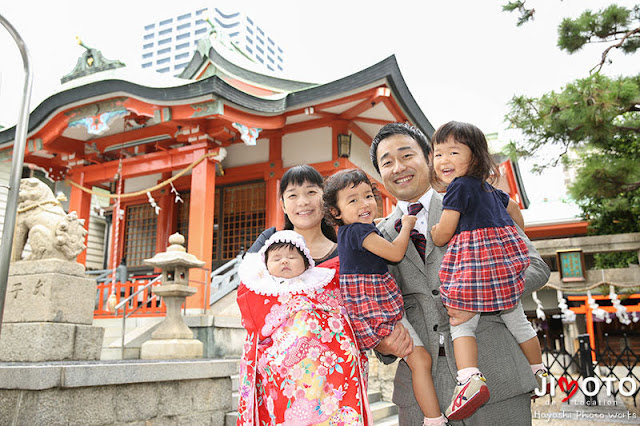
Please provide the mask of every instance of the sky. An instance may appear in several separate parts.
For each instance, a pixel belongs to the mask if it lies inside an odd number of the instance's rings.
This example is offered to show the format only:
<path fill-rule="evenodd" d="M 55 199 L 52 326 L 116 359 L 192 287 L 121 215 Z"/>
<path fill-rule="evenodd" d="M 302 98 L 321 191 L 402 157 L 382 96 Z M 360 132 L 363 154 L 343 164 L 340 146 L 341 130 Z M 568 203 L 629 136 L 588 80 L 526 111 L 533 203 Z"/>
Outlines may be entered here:
<path fill-rule="evenodd" d="M 450 120 L 466 121 L 477 125 L 486 133 L 498 132 L 501 138 L 510 137 L 504 117 L 508 111 L 508 102 L 515 95 L 539 96 L 551 90 L 559 90 L 569 81 L 587 76 L 590 69 L 599 62 L 603 46 L 591 46 L 571 55 L 557 49 L 557 27 L 563 17 L 576 17 L 586 9 L 599 10 L 612 2 L 596 0 L 528 0 L 527 6 L 536 8 L 535 20 L 520 27 L 516 26 L 517 14 L 502 12 L 501 7 L 508 0 L 420 0 L 280 1 L 220 1 L 184 0 L 177 2 L 116 0 L 95 4 L 73 0 L 32 0 L 28 2 L 7 1 L 0 3 L 0 15 L 9 20 L 23 38 L 31 54 L 34 74 L 31 110 L 56 91 L 61 77 L 71 71 L 84 49 L 76 43 L 76 35 L 87 45 L 101 50 L 106 58 L 122 60 L 128 67 L 139 67 L 144 24 L 204 6 L 219 8 L 224 13 L 239 11 L 246 13 L 285 50 L 287 77 L 297 80 L 325 83 L 348 75 L 395 55 L 406 83 L 425 115 L 436 128 Z M 22 62 L 18 49 L 7 32 L 0 31 L 0 125 L 13 125 L 16 121 L 23 87 Z M 525 184 L 529 198 L 538 203 L 562 202 L 566 197 L 563 185 L 547 185 L 549 179 L 562 180 L 562 170 L 547 171 L 545 178 L 526 175 Z M 603 70 L 608 75 L 627 75 L 640 72 L 639 58 L 612 52 L 613 64 Z M 616 3 L 630 7 L 637 2 L 624 0 Z M 522 161 L 521 166 L 526 173 L 531 164 Z M 537 216 L 550 209 L 543 206 Z"/>

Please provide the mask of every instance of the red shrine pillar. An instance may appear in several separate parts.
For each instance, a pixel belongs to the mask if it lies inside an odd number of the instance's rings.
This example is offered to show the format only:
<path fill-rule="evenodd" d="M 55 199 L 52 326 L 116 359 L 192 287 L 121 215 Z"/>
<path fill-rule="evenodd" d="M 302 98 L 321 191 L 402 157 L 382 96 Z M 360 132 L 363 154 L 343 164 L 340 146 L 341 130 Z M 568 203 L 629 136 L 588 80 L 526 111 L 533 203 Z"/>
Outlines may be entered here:
<path fill-rule="evenodd" d="M 279 202 L 280 198 L 279 193 L 280 179 L 282 175 L 282 136 L 278 135 L 270 138 L 269 143 L 269 166 L 265 175 L 266 188 L 265 225 L 266 229 L 274 225 L 278 231 L 284 229 L 284 213 Z"/>
<path fill-rule="evenodd" d="M 278 231 L 284 229 L 284 213 L 281 207 L 279 200 L 280 199 L 279 194 L 280 178 L 268 178 L 266 181 L 266 206 L 265 229 L 274 225 Z"/>
<path fill-rule="evenodd" d="M 176 209 L 174 205 L 171 190 L 170 192 L 171 186 L 167 185 L 161 189 L 159 195 L 156 196 L 156 200 L 157 204 L 160 208 L 157 224 L 156 253 L 165 252 L 169 244 L 168 239 L 175 224 L 176 214 Z M 163 182 L 171 178 L 172 174 L 171 172 L 163 173 L 159 183 Z"/>
<path fill-rule="evenodd" d="M 80 189 L 75 186 L 71 186 L 71 193 L 69 203 L 69 212 L 75 211 L 79 219 L 85 219 L 84 227 L 88 232 L 89 228 L 91 202 L 91 194 L 88 193 Z M 77 257 L 77 262 L 85 265 L 86 263 L 87 250 L 85 248 Z M 82 186 L 85 186 L 84 177 L 84 173 L 80 173 L 77 183 Z M 87 245 L 88 237 L 88 233 L 85 237 L 85 246 Z"/>
<path fill-rule="evenodd" d="M 191 186 L 189 216 L 188 252 L 205 262 L 204 268 L 208 268 L 208 272 L 202 269 L 193 268 L 190 272 L 190 280 L 197 292 L 194 296 L 187 298 L 187 308 L 198 309 L 204 309 L 209 300 L 204 300 L 208 289 L 212 264 L 212 248 L 214 217 L 215 171 L 215 161 L 209 158 L 204 160 L 193 169 L 191 177 Z M 206 154 L 207 148 L 194 151 L 194 160 Z"/>

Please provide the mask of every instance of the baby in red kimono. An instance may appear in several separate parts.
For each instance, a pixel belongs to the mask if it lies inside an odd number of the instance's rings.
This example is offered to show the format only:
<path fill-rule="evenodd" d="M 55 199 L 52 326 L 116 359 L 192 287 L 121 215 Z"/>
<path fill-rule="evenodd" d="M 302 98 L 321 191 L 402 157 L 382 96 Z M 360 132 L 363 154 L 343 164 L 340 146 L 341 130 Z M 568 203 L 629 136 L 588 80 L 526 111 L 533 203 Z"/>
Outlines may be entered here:
<path fill-rule="evenodd" d="M 238 290 L 238 301 L 247 335 L 240 367 L 238 425 L 327 425 L 332 424 L 355 425 L 372 425 L 366 394 L 366 357 L 360 352 L 340 296 L 339 285 L 335 268 L 316 267 L 302 236 L 289 230 L 274 233 L 258 253 L 247 253 L 239 269 L 239 275 L 242 282 Z"/>

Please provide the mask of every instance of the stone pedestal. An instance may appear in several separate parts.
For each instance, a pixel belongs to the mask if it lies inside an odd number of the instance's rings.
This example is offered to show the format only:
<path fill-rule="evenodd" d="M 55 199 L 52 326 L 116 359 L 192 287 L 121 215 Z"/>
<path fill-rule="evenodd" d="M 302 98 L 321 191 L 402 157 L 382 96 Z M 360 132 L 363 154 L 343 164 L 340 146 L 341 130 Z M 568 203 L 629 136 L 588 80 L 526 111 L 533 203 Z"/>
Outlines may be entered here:
<path fill-rule="evenodd" d="M 143 343 L 140 352 L 140 359 L 169 359 L 202 358 L 204 350 L 203 342 L 193 338 L 193 333 L 184 322 L 180 309 L 187 297 L 196 293 L 197 289 L 189 287 L 189 269 L 195 267 L 202 267 L 205 262 L 199 260 L 194 256 L 186 252 L 184 246 L 185 240 L 183 236 L 177 233 L 169 237 L 170 244 L 166 252 L 158 253 L 151 259 L 144 259 L 145 263 L 162 269 L 162 285 L 152 289 L 155 294 L 163 299 L 167 309 L 166 317 L 152 335 L 152 340 Z"/>
<path fill-rule="evenodd" d="M 185 323 L 180 312 L 180 308 L 188 296 L 194 294 L 197 290 L 188 286 L 175 284 L 157 286 L 152 291 L 163 299 L 167 308 L 167 313 L 165 318 L 152 335 L 152 339 L 142 344 L 140 354 L 140 359 L 179 359 L 202 358 L 204 347 L 203 343 L 193 337 L 193 333 Z"/>
<path fill-rule="evenodd" d="M 84 276 L 84 266 L 78 263 L 54 259 L 34 261 L 22 261 L 12 264 L 9 273 L 2 330 L 0 337 L 0 361 L 23 362 L 70 360 L 95 360 L 99 358 L 104 331 L 101 327 L 92 327 L 96 287 L 95 281 Z"/>

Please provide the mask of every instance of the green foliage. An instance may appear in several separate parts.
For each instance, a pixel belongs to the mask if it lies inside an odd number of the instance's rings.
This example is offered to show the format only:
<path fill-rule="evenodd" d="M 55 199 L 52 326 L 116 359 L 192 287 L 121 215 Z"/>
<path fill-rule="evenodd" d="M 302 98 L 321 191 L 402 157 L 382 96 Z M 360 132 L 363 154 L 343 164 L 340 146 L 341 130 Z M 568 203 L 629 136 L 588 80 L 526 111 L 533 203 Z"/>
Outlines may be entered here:
<path fill-rule="evenodd" d="M 534 18 L 535 9 L 527 9 L 525 6 L 526 0 L 522 1 L 513 1 L 506 4 L 502 6 L 503 11 L 512 12 L 517 11 L 521 13 L 519 17 L 516 25 L 520 26 Z"/>
<path fill-rule="evenodd" d="M 600 253 L 594 254 L 594 269 L 626 268 L 633 264 L 638 265 L 638 255 L 634 252 L 615 252 L 613 253 Z"/>
<path fill-rule="evenodd" d="M 593 42 L 606 42 L 620 40 L 637 26 L 640 22 L 640 9 L 637 5 L 632 10 L 614 4 L 596 13 L 589 10 L 585 11 L 576 19 L 564 18 L 558 29 L 558 46 L 569 53 L 573 53 L 579 50 L 586 44 Z M 633 53 L 639 48 L 640 33 L 632 33 L 625 39 L 620 47 L 625 53 Z"/>
<path fill-rule="evenodd" d="M 620 77 L 613 79 L 595 72 L 588 77 L 568 84 L 559 92 L 552 91 L 537 98 L 516 95 L 510 102 L 510 111 L 506 118 L 513 126 L 521 130 L 525 138 L 523 145 L 519 147 L 519 151 L 533 154 L 541 148 L 550 145 L 561 145 L 565 150 L 589 146 L 607 150 L 615 139 L 636 140 L 640 134 L 640 118 L 638 105 L 640 101 L 640 75 L 633 77 Z"/>
<path fill-rule="evenodd" d="M 597 12 L 587 10 L 575 19 L 564 18 L 558 29 L 558 47 L 572 54 L 587 44 L 605 43 L 600 62 L 586 77 L 568 83 L 558 91 L 551 91 L 539 97 L 516 96 L 512 98 L 506 120 L 521 131 L 523 140 L 509 144 L 509 154 L 527 156 L 545 150 L 550 146 L 559 146 L 562 150 L 561 158 L 539 166 L 540 170 L 549 165 L 554 165 L 561 161 L 577 172 L 569 191 L 570 195 L 582 209 L 584 218 L 590 221 L 589 232 L 600 235 L 640 231 L 640 75 L 609 77 L 600 73 L 602 66 L 609 61 L 607 56 L 611 49 L 617 48 L 628 54 L 636 53 L 640 47 L 640 5 L 630 9 L 613 4 Z M 596 267 L 626 267 L 629 262 L 638 263 L 637 253 L 608 253 L 595 256 Z M 527 10 L 523 1 L 503 5 L 503 10 L 522 13 Z"/>

